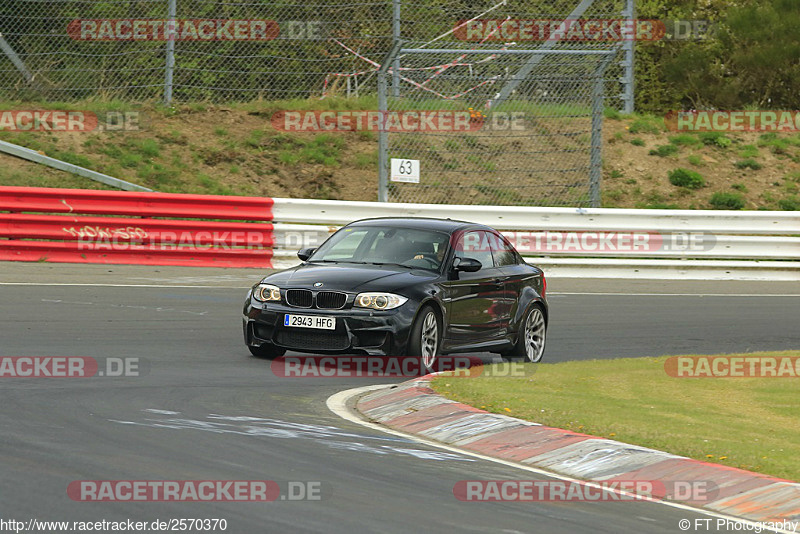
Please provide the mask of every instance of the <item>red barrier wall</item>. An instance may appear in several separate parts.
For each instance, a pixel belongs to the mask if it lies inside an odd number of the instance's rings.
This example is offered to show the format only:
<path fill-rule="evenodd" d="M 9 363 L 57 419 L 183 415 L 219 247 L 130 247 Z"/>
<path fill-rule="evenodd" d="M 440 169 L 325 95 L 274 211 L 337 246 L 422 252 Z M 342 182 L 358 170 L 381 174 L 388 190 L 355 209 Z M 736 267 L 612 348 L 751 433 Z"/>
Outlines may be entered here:
<path fill-rule="evenodd" d="M 273 235 L 271 198 L 221 196 L 19 187 L 0 187 L 0 260 L 91 263 L 236 267 L 271 267 Z"/>

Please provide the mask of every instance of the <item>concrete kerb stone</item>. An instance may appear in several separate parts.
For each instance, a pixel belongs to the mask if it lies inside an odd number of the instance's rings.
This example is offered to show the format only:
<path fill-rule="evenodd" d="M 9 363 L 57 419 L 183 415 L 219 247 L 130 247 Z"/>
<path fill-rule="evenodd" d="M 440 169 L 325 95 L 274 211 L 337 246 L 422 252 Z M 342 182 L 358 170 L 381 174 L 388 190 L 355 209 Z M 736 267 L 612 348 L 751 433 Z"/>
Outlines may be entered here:
<path fill-rule="evenodd" d="M 660 481 L 667 485 L 673 482 L 706 481 L 714 485 L 716 492 L 711 502 L 680 501 L 693 505 L 755 521 L 800 520 L 800 484 L 735 468 L 698 461 L 655 450 L 588 435 L 543 426 L 500 414 L 494 414 L 444 398 L 430 389 L 430 375 L 388 389 L 369 393 L 357 401 L 356 408 L 368 418 L 389 427 L 497 458 L 514 461 L 553 472 L 591 481 L 623 480 Z"/>

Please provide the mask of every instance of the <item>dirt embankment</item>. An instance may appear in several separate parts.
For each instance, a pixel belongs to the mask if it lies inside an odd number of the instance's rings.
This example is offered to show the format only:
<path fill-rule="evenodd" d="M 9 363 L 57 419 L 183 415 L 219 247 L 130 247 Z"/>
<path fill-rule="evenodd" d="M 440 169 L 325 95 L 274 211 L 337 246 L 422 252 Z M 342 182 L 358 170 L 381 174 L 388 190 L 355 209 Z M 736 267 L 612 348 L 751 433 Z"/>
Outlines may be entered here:
<path fill-rule="evenodd" d="M 45 132 L 0 132 L 0 139 L 26 146 L 49 155 L 161 191 L 326 199 L 371 200 L 377 199 L 377 134 L 370 132 L 330 133 L 287 133 L 273 129 L 269 107 L 223 108 L 194 105 L 171 111 L 142 108 L 139 131 Z M 663 120 L 653 117 L 618 118 L 611 113 L 604 126 L 602 198 L 604 207 L 800 210 L 800 133 L 738 133 L 700 134 L 665 132 Z M 503 193 L 525 184 L 526 177 L 519 178 L 500 172 L 517 152 L 534 151 L 536 141 L 516 137 L 513 142 L 494 135 L 480 140 L 488 156 L 465 157 L 470 142 L 461 142 L 461 150 L 447 152 L 456 142 L 448 139 L 428 140 L 444 170 L 436 183 L 459 179 L 465 192 L 463 201 L 481 203 L 558 204 L 550 200 Z M 0 185 L 100 188 L 100 184 L 1 154 Z M 473 185 L 466 177 L 475 174 L 478 169 L 486 179 Z M 458 201 L 446 195 L 438 201 Z"/>

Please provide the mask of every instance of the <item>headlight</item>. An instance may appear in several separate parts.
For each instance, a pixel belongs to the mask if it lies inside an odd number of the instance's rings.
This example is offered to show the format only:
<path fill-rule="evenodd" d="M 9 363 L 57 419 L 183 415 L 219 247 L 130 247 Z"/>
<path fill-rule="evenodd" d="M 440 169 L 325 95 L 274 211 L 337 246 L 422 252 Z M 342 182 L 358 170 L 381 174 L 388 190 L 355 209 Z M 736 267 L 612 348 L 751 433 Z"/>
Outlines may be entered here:
<path fill-rule="evenodd" d="M 275 286 L 267 284 L 258 284 L 253 291 L 253 296 L 257 301 L 264 302 L 277 302 L 281 301 L 281 297 L 279 288 Z"/>
<path fill-rule="evenodd" d="M 362 293 L 357 296 L 354 303 L 355 307 L 368 308 L 379 310 L 385 310 L 397 308 L 407 302 L 408 298 L 390 293 L 370 292 L 366 293 Z"/>

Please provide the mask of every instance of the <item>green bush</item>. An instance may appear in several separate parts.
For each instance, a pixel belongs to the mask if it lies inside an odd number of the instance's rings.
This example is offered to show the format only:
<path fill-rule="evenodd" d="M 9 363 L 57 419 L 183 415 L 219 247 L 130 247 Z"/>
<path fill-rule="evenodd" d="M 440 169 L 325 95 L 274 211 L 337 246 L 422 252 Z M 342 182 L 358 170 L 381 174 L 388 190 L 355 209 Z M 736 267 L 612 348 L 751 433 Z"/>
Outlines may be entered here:
<path fill-rule="evenodd" d="M 759 151 L 755 145 L 744 145 L 740 150 L 738 155 L 742 158 L 754 158 L 759 156 Z"/>
<path fill-rule="evenodd" d="M 691 189 L 699 189 L 705 185 L 705 179 L 698 172 L 683 168 L 678 168 L 669 172 L 668 176 L 670 183 L 676 186 Z"/>
<path fill-rule="evenodd" d="M 671 144 L 683 146 L 690 146 L 695 145 L 701 143 L 698 137 L 694 135 L 686 133 L 683 133 L 667 137 Z"/>
<path fill-rule="evenodd" d="M 656 148 L 649 151 L 649 155 L 653 155 L 661 157 L 665 157 L 674 154 L 678 152 L 678 146 L 671 144 L 657 146 Z"/>
<path fill-rule="evenodd" d="M 749 168 L 754 170 L 758 170 L 762 168 L 762 165 L 753 159 L 751 157 L 747 159 L 738 161 L 734 164 L 737 168 L 742 169 Z"/>
<path fill-rule="evenodd" d="M 745 201 L 743 196 L 739 193 L 721 192 L 716 192 L 711 196 L 710 203 L 714 209 L 727 210 L 742 210 L 745 206 Z"/>
<path fill-rule="evenodd" d="M 778 200 L 778 205 L 781 210 L 788 211 L 800 211 L 800 198 L 793 196 Z"/>
<path fill-rule="evenodd" d="M 663 120 L 650 116 L 644 116 L 636 119 L 632 122 L 629 128 L 629 132 L 633 134 L 645 133 L 654 134 L 660 134 L 663 130 Z"/>
<path fill-rule="evenodd" d="M 780 137 L 774 132 L 768 132 L 759 137 L 758 145 L 769 147 L 772 153 L 780 155 L 787 154 L 790 147 L 798 144 L 798 139 L 794 137 Z"/>
<path fill-rule="evenodd" d="M 724 133 L 715 131 L 708 132 L 702 132 L 698 135 L 701 141 L 704 145 L 715 146 L 722 148 L 726 148 L 732 144 L 732 140 L 724 135 Z"/>

